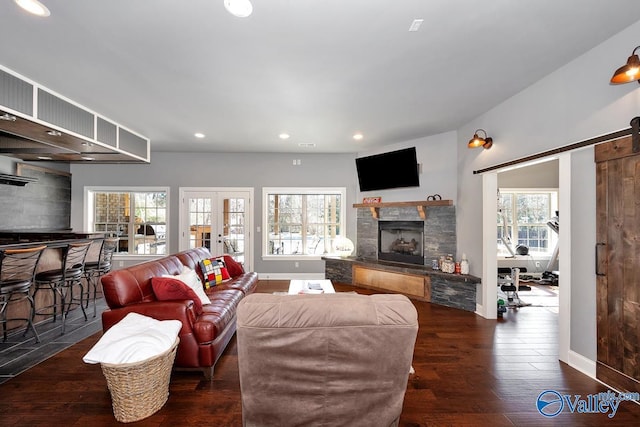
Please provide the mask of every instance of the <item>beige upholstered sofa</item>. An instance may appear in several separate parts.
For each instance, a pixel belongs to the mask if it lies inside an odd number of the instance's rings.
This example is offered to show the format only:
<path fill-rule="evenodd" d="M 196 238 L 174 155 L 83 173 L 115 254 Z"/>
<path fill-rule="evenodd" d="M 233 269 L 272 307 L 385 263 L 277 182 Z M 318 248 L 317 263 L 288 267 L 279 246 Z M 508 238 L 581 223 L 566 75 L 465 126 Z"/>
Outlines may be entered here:
<path fill-rule="evenodd" d="M 395 294 L 373 295 L 360 295 L 352 293 L 337 293 L 317 295 L 288 295 L 254 294 L 245 297 L 239 304 L 237 314 L 238 359 L 242 400 L 243 422 L 244 426 L 398 426 L 407 384 L 418 327 L 417 312 L 407 297 Z"/>

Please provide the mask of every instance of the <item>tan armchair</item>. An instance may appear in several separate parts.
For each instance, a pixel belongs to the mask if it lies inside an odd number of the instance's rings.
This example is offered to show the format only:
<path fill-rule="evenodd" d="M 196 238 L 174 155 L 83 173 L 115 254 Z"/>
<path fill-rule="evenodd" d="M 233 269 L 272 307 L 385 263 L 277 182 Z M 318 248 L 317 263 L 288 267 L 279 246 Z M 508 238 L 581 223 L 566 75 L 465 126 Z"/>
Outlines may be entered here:
<path fill-rule="evenodd" d="M 261 426 L 398 426 L 407 384 L 418 327 L 417 312 L 409 299 L 402 295 L 389 294 L 368 296 L 349 293 L 316 295 L 283 295 L 257 294 L 249 295 L 240 302 L 237 313 L 238 358 L 242 401 L 243 425 L 248 427 Z"/>

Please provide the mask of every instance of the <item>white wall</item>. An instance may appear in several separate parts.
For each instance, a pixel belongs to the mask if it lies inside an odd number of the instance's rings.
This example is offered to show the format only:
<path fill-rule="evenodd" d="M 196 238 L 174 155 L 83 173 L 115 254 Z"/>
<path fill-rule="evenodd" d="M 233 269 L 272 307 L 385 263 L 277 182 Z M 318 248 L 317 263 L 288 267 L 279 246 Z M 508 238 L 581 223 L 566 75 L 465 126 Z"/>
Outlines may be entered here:
<path fill-rule="evenodd" d="M 557 159 L 543 162 L 499 173 L 498 176 L 498 189 L 509 188 L 519 189 L 528 188 L 543 188 L 547 189 L 558 188 L 559 176 L 559 163 Z"/>
<path fill-rule="evenodd" d="M 458 131 L 458 189 L 457 200 L 458 252 L 466 252 L 471 260 L 472 274 L 479 275 L 482 271 L 482 228 L 478 213 L 482 211 L 482 178 L 473 171 L 629 127 L 630 120 L 640 114 L 640 85 L 633 83 L 617 86 L 610 85 L 609 81 L 614 70 L 622 65 L 640 39 L 640 25 L 639 21 L 540 81 L 462 127 Z M 572 233 L 572 248 L 581 248 L 574 252 L 571 261 L 573 268 L 578 269 L 574 285 L 581 291 L 581 304 L 571 303 L 571 325 L 580 332 L 572 331 L 570 349 L 591 360 L 595 360 L 596 341 L 594 324 L 595 314 L 595 290 L 593 235 L 590 225 L 595 224 L 595 204 L 593 200 L 576 198 L 582 194 L 592 194 L 595 190 L 593 157 L 581 152 L 571 156 L 571 176 L 580 186 L 572 192 L 571 221 L 574 229 L 581 225 L 580 233 Z M 470 150 L 464 147 L 476 128 L 484 128 L 495 141 L 491 150 L 476 149 Z"/>
<path fill-rule="evenodd" d="M 457 173 L 455 166 L 457 154 L 457 132 L 447 132 L 441 134 L 390 145 L 367 151 L 358 152 L 356 157 L 368 156 L 415 146 L 418 163 L 422 165 L 422 171 L 419 176 L 420 187 L 383 190 L 364 192 L 358 191 L 356 198 L 361 201 L 363 197 L 381 196 L 383 202 L 426 200 L 428 195 L 439 194 L 444 199 L 455 200 L 457 191 Z"/>

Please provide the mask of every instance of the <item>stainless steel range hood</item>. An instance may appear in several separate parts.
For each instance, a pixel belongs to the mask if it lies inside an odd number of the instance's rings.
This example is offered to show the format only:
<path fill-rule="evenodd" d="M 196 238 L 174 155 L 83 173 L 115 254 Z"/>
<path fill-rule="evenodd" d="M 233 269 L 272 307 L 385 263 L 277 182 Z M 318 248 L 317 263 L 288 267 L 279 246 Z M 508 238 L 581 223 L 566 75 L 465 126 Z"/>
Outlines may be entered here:
<path fill-rule="evenodd" d="M 32 161 L 84 162 L 105 163 L 149 163 L 150 159 L 149 140 L 53 92 L 0 65 L 0 155 Z"/>

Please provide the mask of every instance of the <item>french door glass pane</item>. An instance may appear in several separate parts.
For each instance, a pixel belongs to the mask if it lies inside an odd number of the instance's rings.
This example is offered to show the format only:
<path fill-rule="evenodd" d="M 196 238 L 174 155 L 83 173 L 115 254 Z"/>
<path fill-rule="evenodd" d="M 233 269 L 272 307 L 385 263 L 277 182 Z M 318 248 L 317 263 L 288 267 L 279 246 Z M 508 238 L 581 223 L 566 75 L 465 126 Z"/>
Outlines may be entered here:
<path fill-rule="evenodd" d="M 245 208 L 245 200 L 242 198 L 225 198 L 223 204 L 224 252 L 232 257 L 240 263 L 244 263 L 245 258 L 245 219 L 246 215 Z"/>
<path fill-rule="evenodd" d="M 211 249 L 211 198 L 190 198 L 189 203 L 189 230 L 190 234 L 189 243 L 189 248 L 204 247 Z"/>

